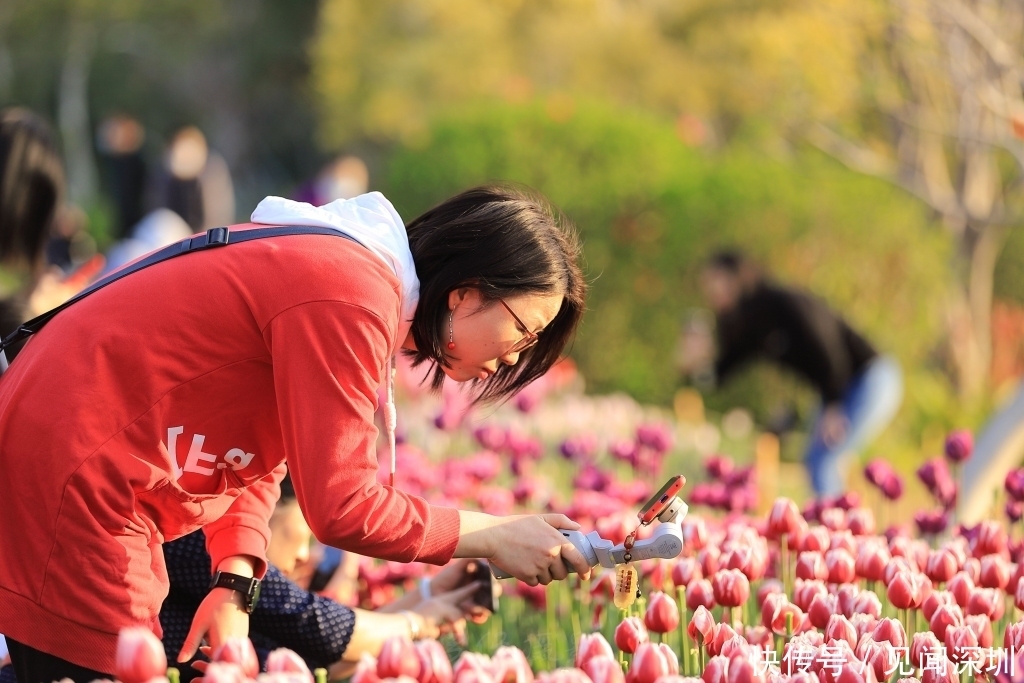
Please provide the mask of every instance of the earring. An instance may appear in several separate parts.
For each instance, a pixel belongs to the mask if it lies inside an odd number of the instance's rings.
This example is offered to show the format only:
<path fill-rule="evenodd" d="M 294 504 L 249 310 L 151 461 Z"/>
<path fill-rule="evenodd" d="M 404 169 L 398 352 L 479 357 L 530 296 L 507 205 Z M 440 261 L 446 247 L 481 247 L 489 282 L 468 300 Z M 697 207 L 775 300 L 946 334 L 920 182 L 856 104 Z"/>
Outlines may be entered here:
<path fill-rule="evenodd" d="M 447 347 L 450 351 L 455 348 L 455 344 L 453 338 L 453 318 L 454 310 L 450 311 L 449 326 L 450 338 Z"/>

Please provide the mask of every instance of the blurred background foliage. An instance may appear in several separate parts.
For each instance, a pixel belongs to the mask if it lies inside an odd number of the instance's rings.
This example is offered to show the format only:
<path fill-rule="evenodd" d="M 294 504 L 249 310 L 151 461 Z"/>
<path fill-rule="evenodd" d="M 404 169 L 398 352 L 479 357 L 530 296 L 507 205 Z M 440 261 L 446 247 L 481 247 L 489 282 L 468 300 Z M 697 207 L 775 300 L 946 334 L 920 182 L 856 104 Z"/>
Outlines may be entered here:
<path fill-rule="evenodd" d="M 146 158 L 159 166 L 167 139 L 183 124 L 196 124 L 229 163 L 241 221 L 264 194 L 288 195 L 338 153 L 356 153 L 369 164 L 372 188 L 384 190 L 407 220 L 454 191 L 489 180 L 515 180 L 542 190 L 575 223 L 583 237 L 593 292 L 587 318 L 572 350 L 592 391 L 625 390 L 639 399 L 669 405 L 681 382 L 672 357 L 682 320 L 701 304 L 696 288 L 697 264 L 717 246 L 738 246 L 750 252 L 780 280 L 808 287 L 838 309 L 882 348 L 897 355 L 907 371 L 907 399 L 897 421 L 871 450 L 910 464 L 937 449 L 945 428 L 979 425 L 998 392 L 965 393 L 947 347 L 958 323 L 948 314 L 971 257 L 940 211 L 900 181 L 907 173 L 870 173 L 810 134 L 824 126 L 856 142 L 858 154 L 898 164 L 902 154 L 890 111 L 913 98 L 895 54 L 897 46 L 923 59 L 942 46 L 925 20 L 886 0 L 323 0 L 7 0 L 0 5 L 0 105 L 24 104 L 50 117 L 61 132 L 75 200 L 88 209 L 101 242 L 105 215 L 102 174 L 94 172 L 93 126 L 109 114 L 128 113 L 144 125 Z M 784 424 L 787 414 L 809 418 L 814 398 L 790 376 L 759 366 L 707 398 L 711 410 L 748 406 L 762 425 Z M 1012 229 L 988 283 L 1012 313 L 1023 302 L 1024 236 Z M 1017 167 L 1009 155 L 997 161 L 1005 227 L 1019 223 Z"/>

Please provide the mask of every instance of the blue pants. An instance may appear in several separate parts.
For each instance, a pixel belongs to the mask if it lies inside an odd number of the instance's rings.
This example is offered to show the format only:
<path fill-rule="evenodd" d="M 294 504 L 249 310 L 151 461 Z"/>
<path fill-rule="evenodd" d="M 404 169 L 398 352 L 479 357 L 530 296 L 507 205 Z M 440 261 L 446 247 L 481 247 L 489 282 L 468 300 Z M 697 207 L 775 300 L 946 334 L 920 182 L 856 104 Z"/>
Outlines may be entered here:
<path fill-rule="evenodd" d="M 835 496 L 845 492 L 844 471 L 850 456 L 861 450 L 885 428 L 896 414 L 902 401 L 903 389 L 902 371 L 897 361 L 892 356 L 878 356 L 851 382 L 842 399 L 841 406 L 848 422 L 845 438 L 833 447 L 826 445 L 821 436 L 820 412 L 814 421 L 810 443 L 803 458 L 816 496 Z"/>

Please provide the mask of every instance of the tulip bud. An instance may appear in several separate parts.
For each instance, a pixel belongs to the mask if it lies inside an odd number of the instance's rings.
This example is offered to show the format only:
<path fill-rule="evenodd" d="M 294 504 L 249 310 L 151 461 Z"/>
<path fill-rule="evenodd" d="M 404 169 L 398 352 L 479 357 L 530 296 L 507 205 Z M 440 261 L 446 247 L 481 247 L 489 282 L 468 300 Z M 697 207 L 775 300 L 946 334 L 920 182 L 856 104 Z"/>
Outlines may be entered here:
<path fill-rule="evenodd" d="M 943 583 L 948 582 L 956 573 L 959 569 L 959 564 L 955 556 L 952 551 L 946 548 L 939 548 L 938 550 L 932 551 L 929 555 L 926 565 L 925 572 L 932 581 Z"/>
<path fill-rule="evenodd" d="M 885 568 L 892 559 L 887 547 L 873 544 L 862 544 L 858 549 L 855 565 L 855 571 L 857 575 L 870 581 L 883 581 Z"/>
<path fill-rule="evenodd" d="M 976 588 L 971 594 L 968 601 L 968 605 L 965 611 L 967 615 L 984 615 L 993 620 L 998 620 L 1002 617 L 1004 609 L 1004 602 L 1000 593 L 997 589 L 980 588 Z"/>
<path fill-rule="evenodd" d="M 872 510 L 865 508 L 854 508 L 847 513 L 847 521 L 850 532 L 856 537 L 870 536 L 876 533 L 876 521 Z"/>
<path fill-rule="evenodd" d="M 536 678 L 537 683 L 593 683 L 584 671 L 573 668 L 561 668 L 551 672 L 541 674 Z"/>
<path fill-rule="evenodd" d="M 361 657 L 351 678 L 351 683 L 381 683 L 381 679 L 377 673 L 377 661 L 375 657 L 364 652 Z"/>
<path fill-rule="evenodd" d="M 801 519 L 798 507 L 790 498 L 778 498 L 774 503 L 769 515 L 767 532 L 768 538 L 777 539 L 784 535 L 788 536 L 799 530 Z"/>
<path fill-rule="evenodd" d="M 886 672 L 891 672 L 899 666 L 899 659 L 896 651 L 890 641 L 868 641 L 862 660 L 870 667 L 876 680 L 881 681 L 887 680 Z"/>
<path fill-rule="evenodd" d="M 727 683 L 729 661 L 726 657 L 720 656 L 714 656 L 709 659 L 701 676 L 703 683 Z"/>
<path fill-rule="evenodd" d="M 711 576 L 719 570 L 719 560 L 721 553 L 715 546 L 706 546 L 698 552 L 697 559 L 701 566 L 702 572 L 705 577 Z"/>
<path fill-rule="evenodd" d="M 468 651 L 464 651 L 457 661 L 453 669 L 455 683 L 500 683 L 494 680 L 491 661 L 488 656 Z"/>
<path fill-rule="evenodd" d="M 682 558 L 674 564 L 671 573 L 671 579 L 675 587 L 688 586 L 692 581 L 703 578 L 700 566 L 695 558 Z"/>
<path fill-rule="evenodd" d="M 620 664 L 612 657 L 601 655 L 590 658 L 581 669 L 589 676 L 593 683 L 625 683 L 625 678 Z"/>
<path fill-rule="evenodd" d="M 118 638 L 115 659 L 115 672 L 118 679 L 124 683 L 143 683 L 155 677 L 165 675 L 167 664 L 165 652 L 161 641 L 147 629 L 139 627 L 121 629 Z"/>
<path fill-rule="evenodd" d="M 807 612 L 810 623 L 817 628 L 822 629 L 826 627 L 830 618 L 834 614 L 839 613 L 838 600 L 836 596 L 827 594 L 823 595 L 819 594 L 814 597 Z"/>
<path fill-rule="evenodd" d="M 819 526 L 817 527 L 810 527 L 805 534 L 801 548 L 802 552 L 813 552 L 822 553 L 829 549 L 831 540 L 828 529 Z"/>
<path fill-rule="evenodd" d="M 951 627 L 958 627 L 963 625 L 963 615 L 961 610 L 958 605 L 940 605 L 935 611 L 929 623 L 930 628 L 937 638 L 944 640 L 948 629 Z"/>
<path fill-rule="evenodd" d="M 718 572 L 712 577 L 712 585 L 716 602 L 725 607 L 737 607 L 746 603 L 750 592 L 749 580 L 743 573 L 737 570 L 726 569 Z"/>
<path fill-rule="evenodd" d="M 992 623 L 989 618 L 984 615 L 969 615 L 964 618 L 964 625 L 971 629 L 974 633 L 978 640 L 979 646 L 983 648 L 990 648 L 994 642 L 994 638 L 992 628 Z"/>
<path fill-rule="evenodd" d="M 210 662 L 207 666 L 204 675 L 202 679 L 203 683 L 245 683 L 249 680 L 239 664 L 224 662 Z M 154 680 L 168 680 L 162 677 Z"/>
<path fill-rule="evenodd" d="M 825 628 L 825 636 L 826 640 L 842 640 L 852 645 L 856 644 L 858 639 L 856 630 L 852 623 L 844 616 L 840 614 L 832 614 Z"/>
<path fill-rule="evenodd" d="M 920 580 L 920 575 L 910 572 L 899 572 L 889 584 L 887 590 L 887 597 L 894 607 L 901 609 L 918 608 L 923 601 L 923 584 Z"/>
<path fill-rule="evenodd" d="M 588 634 L 586 633 L 581 635 L 578 647 L 576 652 L 575 667 L 586 670 L 584 665 L 593 657 L 602 656 L 606 656 L 614 660 L 615 656 L 613 651 L 610 645 L 601 633 L 594 633 Z"/>
<path fill-rule="evenodd" d="M 635 653 L 640 645 L 648 641 L 648 634 L 643 622 L 637 617 L 627 617 L 615 629 L 614 639 L 617 646 L 621 651 L 628 653 Z"/>
<path fill-rule="evenodd" d="M 687 629 L 688 636 L 699 646 L 702 646 L 713 637 L 715 622 L 711 612 L 702 605 L 696 608 Z"/>
<path fill-rule="evenodd" d="M 815 596 L 828 594 L 828 590 L 824 583 L 820 580 L 806 581 L 797 579 L 794 586 L 794 595 L 793 602 L 803 610 L 808 612 Z"/>
<path fill-rule="evenodd" d="M 927 662 L 922 670 L 921 683 L 959 683 L 960 679 L 956 665 L 947 659 L 939 657 L 933 657 L 933 661 Z"/>
<path fill-rule="evenodd" d="M 829 578 L 828 568 L 823 557 L 820 552 L 805 551 L 798 555 L 795 571 L 796 578 L 807 580 L 819 580 L 824 581 Z"/>
<path fill-rule="evenodd" d="M 927 656 L 930 652 L 933 657 L 937 656 L 943 646 L 933 632 L 927 631 L 915 633 L 912 639 L 909 652 L 910 662 L 915 668 L 923 668 L 928 660 Z"/>
<path fill-rule="evenodd" d="M 454 675 L 451 663 L 444 648 L 438 641 L 431 639 L 425 639 L 415 643 L 414 647 L 419 659 L 420 667 L 420 672 L 417 679 L 418 683 L 453 683 Z"/>
<path fill-rule="evenodd" d="M 970 597 L 975 589 L 975 583 L 966 572 L 962 571 L 954 575 L 947 583 L 946 589 L 953 595 L 958 605 L 962 608 L 966 608 L 969 602 Z"/>
<path fill-rule="evenodd" d="M 738 635 L 736 631 L 728 624 L 724 623 L 720 623 L 715 625 L 712 638 L 704 644 L 709 655 L 713 656 L 720 655 L 726 643 Z"/>
<path fill-rule="evenodd" d="M 959 664 L 970 661 L 977 661 L 980 655 L 977 635 L 968 626 L 956 626 L 948 629 L 944 640 L 947 652 L 947 656 L 952 662 Z"/>
<path fill-rule="evenodd" d="M 678 673 L 678 662 L 673 652 L 667 646 L 660 647 L 665 644 L 641 643 L 635 653 L 629 670 L 626 675 L 626 683 L 654 683 L 659 677 Z"/>
<path fill-rule="evenodd" d="M 786 601 L 780 601 L 777 606 L 772 617 L 769 627 L 773 633 L 780 635 L 790 635 L 790 629 L 794 634 L 800 629 L 806 617 L 802 611 L 795 605 Z"/>
<path fill-rule="evenodd" d="M 865 590 L 859 593 L 853 605 L 852 615 L 860 614 L 869 615 L 877 619 L 881 614 L 882 607 L 879 599 L 874 592 Z"/>
<path fill-rule="evenodd" d="M 714 594 L 713 586 L 709 580 L 705 579 L 696 579 L 687 586 L 685 593 L 687 608 L 692 611 L 701 606 L 712 609 L 717 605 Z"/>
<path fill-rule="evenodd" d="M 1024 621 L 1019 621 L 1008 624 L 1004 636 L 1004 649 L 1016 652 L 1024 647 Z"/>
<path fill-rule="evenodd" d="M 211 661 L 238 664 L 248 678 L 255 678 L 259 672 L 259 662 L 254 648 L 251 641 L 247 638 L 233 637 L 224 641 L 212 655 Z"/>
<path fill-rule="evenodd" d="M 726 683 L 766 683 L 765 671 L 763 666 L 758 666 L 751 657 L 744 655 L 730 656 L 726 679 Z"/>
<path fill-rule="evenodd" d="M 825 556 L 825 562 L 827 569 L 827 580 L 831 583 L 840 584 L 852 582 L 855 578 L 854 558 L 846 549 L 834 549 L 827 552 Z"/>
<path fill-rule="evenodd" d="M 667 633 L 673 631 L 679 626 L 680 617 L 677 603 L 661 591 L 653 591 L 650 596 L 644 619 L 645 626 L 651 631 L 658 633 Z"/>
<path fill-rule="evenodd" d="M 518 648 L 514 646 L 503 646 L 498 648 L 491 658 L 491 670 L 495 683 L 534 683 L 533 673 L 524 653 Z"/>
<path fill-rule="evenodd" d="M 420 674 L 421 662 L 416 649 L 411 640 L 402 636 L 393 636 L 384 641 L 378 660 L 378 675 L 382 678 L 392 678 L 404 675 L 416 679 Z M 268 657 L 268 672 L 270 669 L 270 661 Z"/>
<path fill-rule="evenodd" d="M 967 430 L 956 430 L 948 435 L 945 444 L 945 455 L 952 463 L 962 463 L 969 459 L 973 451 L 973 438 L 971 432 Z"/>
<path fill-rule="evenodd" d="M 986 555 L 980 559 L 980 566 L 979 583 L 982 587 L 1002 590 L 1006 588 L 1010 578 L 1010 570 L 1007 562 L 1001 555 Z"/>

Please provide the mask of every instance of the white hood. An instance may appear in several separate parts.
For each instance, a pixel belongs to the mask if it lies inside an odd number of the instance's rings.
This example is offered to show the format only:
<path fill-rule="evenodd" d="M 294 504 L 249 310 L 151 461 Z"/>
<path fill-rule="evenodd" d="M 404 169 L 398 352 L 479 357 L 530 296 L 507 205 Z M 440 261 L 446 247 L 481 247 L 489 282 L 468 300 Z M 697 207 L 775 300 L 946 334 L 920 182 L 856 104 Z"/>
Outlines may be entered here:
<path fill-rule="evenodd" d="M 340 199 L 320 207 L 273 196 L 264 198 L 252 213 L 251 222 L 272 225 L 296 225 L 334 228 L 358 241 L 383 260 L 401 282 L 401 314 L 396 342 L 396 351 L 402 346 L 410 330 L 412 318 L 419 299 L 419 282 L 403 221 L 389 201 L 379 192 L 372 192 L 349 199 Z"/>

